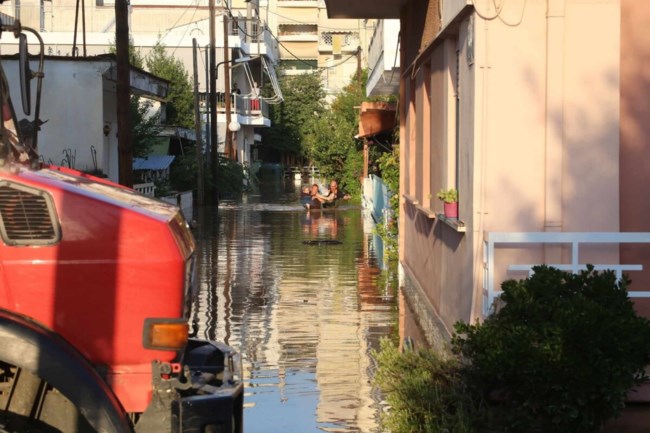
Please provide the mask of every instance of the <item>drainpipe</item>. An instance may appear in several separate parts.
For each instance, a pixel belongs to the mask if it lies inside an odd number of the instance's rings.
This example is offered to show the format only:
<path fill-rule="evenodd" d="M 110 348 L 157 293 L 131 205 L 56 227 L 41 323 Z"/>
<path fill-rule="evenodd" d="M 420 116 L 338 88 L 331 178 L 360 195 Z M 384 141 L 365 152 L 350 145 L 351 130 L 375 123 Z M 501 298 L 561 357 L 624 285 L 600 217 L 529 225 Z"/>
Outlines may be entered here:
<path fill-rule="evenodd" d="M 563 79 L 565 66 L 564 57 L 565 11 L 565 0 L 547 0 L 546 51 L 545 152 L 545 180 L 544 231 L 562 231 L 563 195 L 563 158 L 564 136 L 564 92 Z M 555 261 L 560 260 L 561 251 L 559 247 L 548 247 L 545 252 L 547 261 Z"/>
<path fill-rule="evenodd" d="M 545 196 L 545 231 L 560 231 L 562 224 L 562 155 L 564 135 L 564 89 L 563 84 L 564 66 L 565 0 L 547 0 L 546 55 L 545 148 Z"/>

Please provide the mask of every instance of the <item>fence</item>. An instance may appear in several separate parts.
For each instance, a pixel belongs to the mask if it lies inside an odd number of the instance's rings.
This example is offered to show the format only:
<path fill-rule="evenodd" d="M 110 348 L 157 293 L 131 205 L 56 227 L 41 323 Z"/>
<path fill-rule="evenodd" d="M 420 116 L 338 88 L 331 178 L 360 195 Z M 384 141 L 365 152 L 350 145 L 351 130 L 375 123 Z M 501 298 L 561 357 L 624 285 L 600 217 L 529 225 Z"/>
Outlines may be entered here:
<path fill-rule="evenodd" d="M 563 263 L 545 263 L 561 270 L 576 272 L 586 269 L 586 263 L 582 263 L 580 246 L 590 245 L 598 247 L 625 244 L 650 244 L 650 233 L 592 232 L 513 232 L 509 233 L 497 232 L 491 232 L 486 235 L 484 245 L 484 291 L 483 314 L 488 316 L 501 292 L 495 288 L 495 256 L 497 248 L 507 246 L 537 245 L 546 246 L 559 246 L 570 247 L 570 259 Z M 618 278 L 622 277 L 623 272 L 643 270 L 643 266 L 639 264 L 621 264 L 619 259 L 616 263 L 593 263 L 595 270 L 613 270 Z M 537 264 L 507 264 L 507 271 L 527 271 L 530 276 L 532 269 Z M 650 291 L 630 291 L 629 296 L 633 298 L 650 298 Z"/>

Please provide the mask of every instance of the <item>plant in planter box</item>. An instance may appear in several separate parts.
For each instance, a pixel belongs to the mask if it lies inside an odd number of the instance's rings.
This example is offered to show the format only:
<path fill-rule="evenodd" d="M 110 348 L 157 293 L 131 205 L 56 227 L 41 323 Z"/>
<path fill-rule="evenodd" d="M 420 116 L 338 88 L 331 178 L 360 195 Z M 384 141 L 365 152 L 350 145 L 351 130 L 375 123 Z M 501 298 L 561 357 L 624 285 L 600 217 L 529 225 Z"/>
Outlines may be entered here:
<path fill-rule="evenodd" d="M 444 216 L 447 218 L 458 218 L 458 191 L 453 188 L 445 190 L 443 189 L 436 194 L 437 198 L 444 202 Z"/>

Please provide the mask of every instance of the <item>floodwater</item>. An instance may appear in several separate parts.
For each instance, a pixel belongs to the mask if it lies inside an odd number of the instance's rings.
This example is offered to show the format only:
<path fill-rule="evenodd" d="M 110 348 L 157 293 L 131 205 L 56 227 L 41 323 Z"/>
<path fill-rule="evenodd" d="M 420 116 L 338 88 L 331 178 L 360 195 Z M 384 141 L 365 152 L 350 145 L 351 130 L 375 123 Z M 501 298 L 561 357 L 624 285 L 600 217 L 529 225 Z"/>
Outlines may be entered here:
<path fill-rule="evenodd" d="M 277 181 L 255 195 L 248 195 L 238 202 L 221 202 L 218 210 L 207 208 L 198 216 L 199 226 L 195 233 L 198 242 L 200 287 L 193 318 L 200 337 L 223 341 L 239 350 L 242 355 L 245 387 L 244 429 L 245 433 L 380 432 L 379 414 L 384 408 L 380 393 L 371 386 L 375 365 L 370 353 L 379 347 L 380 338 L 397 331 L 396 290 L 387 283 L 381 271 L 381 246 L 378 237 L 372 235 L 372 223 L 358 207 L 345 205 L 333 210 L 307 212 L 301 208 L 298 199 L 300 185 L 291 180 Z"/>

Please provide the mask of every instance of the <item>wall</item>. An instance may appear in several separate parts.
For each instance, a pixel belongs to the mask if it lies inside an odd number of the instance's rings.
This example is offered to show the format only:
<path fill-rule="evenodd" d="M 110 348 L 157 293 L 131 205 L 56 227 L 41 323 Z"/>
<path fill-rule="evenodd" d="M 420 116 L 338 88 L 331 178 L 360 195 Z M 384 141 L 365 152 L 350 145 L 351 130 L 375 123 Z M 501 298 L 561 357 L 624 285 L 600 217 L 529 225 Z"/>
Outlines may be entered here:
<path fill-rule="evenodd" d="M 45 61 L 40 113 L 39 118 L 48 122 L 43 125 L 38 137 L 38 149 L 45 161 L 60 165 L 64 157 L 64 151 L 71 149 L 76 161 L 75 167 L 82 170 L 93 169 L 91 145 L 97 149 L 98 155 L 101 159 L 103 143 L 103 105 L 102 74 L 107 64 L 93 62 Z M 17 61 L 4 60 L 9 83 L 17 83 Z M 32 80 L 32 96 L 35 101 L 36 89 L 36 80 Z M 25 117 L 20 108 L 17 113 L 19 119 Z M 32 61 L 31 66 L 34 71 L 37 65 Z M 33 101 L 32 106 L 32 119 L 35 106 Z"/>
<path fill-rule="evenodd" d="M 448 330 L 456 320 L 470 321 L 482 316 L 483 237 L 486 232 L 550 231 L 618 231 L 618 208 L 610 203 L 618 203 L 618 8 L 615 0 L 594 3 L 575 0 L 549 0 L 551 14 L 548 19 L 546 1 L 510 2 L 498 18 L 489 8 L 492 2 L 477 2 L 477 13 L 460 18 L 460 25 L 448 27 L 409 71 L 415 53 L 401 62 L 407 72 L 402 82 L 402 191 L 401 261 L 412 286 L 424 292 Z M 497 278 L 506 278 L 505 268 L 508 263 L 555 262 L 567 260 L 563 249 L 500 249 Z M 460 198 L 460 218 L 465 224 L 465 233 L 427 216 L 430 211 L 441 212 L 441 202 L 428 199 L 441 188 L 458 187 Z M 617 260 L 617 249 L 586 253 L 590 258 Z M 404 11 L 401 29 L 413 29 L 408 20 L 412 13 Z M 418 35 L 403 34 L 403 46 L 419 39 Z"/>
<path fill-rule="evenodd" d="M 620 111 L 621 115 L 620 140 L 620 205 L 621 231 L 644 232 L 650 231 L 650 198 L 647 193 L 647 187 L 650 183 L 650 121 L 650 105 L 647 100 L 650 89 L 650 76 L 647 72 L 650 61 L 650 29 L 647 25 L 650 20 L 650 8 L 647 3 L 633 0 L 621 0 L 621 42 L 620 54 L 621 64 Z M 627 246 L 621 249 L 621 258 L 629 263 L 641 263 L 647 271 L 632 274 L 632 289 L 647 290 L 650 286 L 650 256 L 642 246 Z M 650 316 L 650 300 L 636 300 L 636 305 L 646 316 Z"/>

